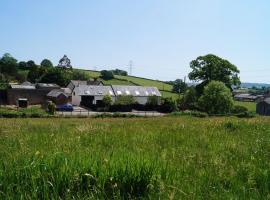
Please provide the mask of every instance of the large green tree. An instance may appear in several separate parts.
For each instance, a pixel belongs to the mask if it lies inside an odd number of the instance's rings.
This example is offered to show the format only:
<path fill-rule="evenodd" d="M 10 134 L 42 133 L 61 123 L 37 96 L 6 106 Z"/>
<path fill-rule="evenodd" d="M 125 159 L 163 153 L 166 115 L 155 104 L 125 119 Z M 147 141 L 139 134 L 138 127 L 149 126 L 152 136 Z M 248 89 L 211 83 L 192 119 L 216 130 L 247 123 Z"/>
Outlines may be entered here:
<path fill-rule="evenodd" d="M 190 67 L 192 70 L 189 74 L 189 79 L 197 82 L 201 82 L 198 84 L 196 88 L 199 94 L 201 94 L 203 90 L 204 86 L 205 86 L 212 81 L 220 81 L 224 83 L 228 88 L 232 89 L 233 84 L 234 85 L 240 85 L 239 72 L 240 72 L 236 66 L 232 64 L 227 60 L 221 58 L 215 55 L 209 54 L 208 55 L 199 57 L 195 60 L 194 60 L 190 63 Z"/>
<path fill-rule="evenodd" d="M 40 64 L 41 68 L 42 67 L 50 68 L 53 67 L 53 63 L 48 59 L 43 59 Z"/>
<path fill-rule="evenodd" d="M 8 53 L 4 54 L 0 60 L 0 73 L 5 75 L 6 76 L 13 76 L 17 74 L 17 60 Z"/>
<path fill-rule="evenodd" d="M 188 87 L 186 83 L 181 79 L 177 79 L 173 82 L 173 86 L 172 91 L 176 93 L 184 93 L 187 89 Z"/>
<path fill-rule="evenodd" d="M 202 110 L 210 114 L 223 114 L 230 113 L 233 107 L 233 101 L 232 94 L 229 88 L 225 86 L 225 84 L 219 81 L 211 81 L 204 89 L 203 94 L 199 99 L 199 105 Z"/>

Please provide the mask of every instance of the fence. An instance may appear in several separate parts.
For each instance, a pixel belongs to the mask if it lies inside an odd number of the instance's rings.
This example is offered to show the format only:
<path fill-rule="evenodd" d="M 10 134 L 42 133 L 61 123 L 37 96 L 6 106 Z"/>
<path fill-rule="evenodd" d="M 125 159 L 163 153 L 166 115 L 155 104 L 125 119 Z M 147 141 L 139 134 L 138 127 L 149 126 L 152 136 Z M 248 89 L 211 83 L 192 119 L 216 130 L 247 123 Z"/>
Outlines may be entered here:
<path fill-rule="evenodd" d="M 75 109 L 72 111 L 59 111 L 55 112 L 59 115 L 64 116 L 75 116 L 73 117 L 79 116 L 83 116 L 87 117 L 99 115 L 106 114 L 110 115 L 114 115 L 117 113 L 119 114 L 132 115 L 146 117 L 153 117 L 164 116 L 164 114 L 162 113 L 151 111 L 141 111 L 123 112 L 98 112 L 82 109 Z"/>

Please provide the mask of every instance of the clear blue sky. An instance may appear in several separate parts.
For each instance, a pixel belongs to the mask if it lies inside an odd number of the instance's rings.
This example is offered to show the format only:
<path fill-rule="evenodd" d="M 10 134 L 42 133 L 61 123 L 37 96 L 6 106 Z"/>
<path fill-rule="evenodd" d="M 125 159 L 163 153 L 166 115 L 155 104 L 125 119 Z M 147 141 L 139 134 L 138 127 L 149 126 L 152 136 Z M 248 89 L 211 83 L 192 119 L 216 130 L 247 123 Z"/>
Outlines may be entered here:
<path fill-rule="evenodd" d="M 0 17 L 1 21 L 0 38 L 0 55 L 9 52 L 19 60 L 27 60 L 31 59 L 38 63 L 44 58 L 50 58 L 55 65 L 65 53 L 71 59 L 73 66 L 88 69 L 105 69 L 120 68 L 128 71 L 129 60 L 134 61 L 133 75 L 164 80 L 171 80 L 184 77 L 190 71 L 189 62 L 199 56 L 211 53 L 227 59 L 240 68 L 242 81 L 270 83 L 270 0 L 264 0 L 75 0 L 0 0 Z"/>

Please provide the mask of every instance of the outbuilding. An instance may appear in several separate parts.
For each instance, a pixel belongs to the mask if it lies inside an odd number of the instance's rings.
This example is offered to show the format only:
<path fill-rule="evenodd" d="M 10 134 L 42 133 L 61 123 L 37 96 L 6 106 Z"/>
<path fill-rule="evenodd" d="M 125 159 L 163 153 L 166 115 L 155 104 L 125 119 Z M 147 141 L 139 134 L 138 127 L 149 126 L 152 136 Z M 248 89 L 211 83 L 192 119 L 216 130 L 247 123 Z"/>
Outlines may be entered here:
<path fill-rule="evenodd" d="M 127 95 L 133 96 L 134 100 L 139 104 L 144 105 L 147 103 L 149 95 L 150 96 L 156 96 L 158 100 L 158 104 L 160 104 L 161 98 L 161 94 L 157 88 L 155 87 L 134 86 L 115 85 L 112 85 L 113 90 L 115 94 L 116 98 L 120 96 L 129 96 Z"/>
<path fill-rule="evenodd" d="M 259 101 L 256 106 L 256 113 L 260 115 L 269 116 L 270 116 L 270 97 L 268 97 L 264 98 L 265 99 Z"/>
<path fill-rule="evenodd" d="M 60 89 L 55 89 L 51 91 L 47 94 L 47 98 L 52 101 L 57 105 L 60 105 L 65 104 L 69 102 L 69 96 L 64 92 Z"/>
<path fill-rule="evenodd" d="M 115 100 L 115 95 L 113 91 L 111 86 L 106 86 L 100 85 L 102 86 L 90 85 L 80 85 L 79 87 L 75 87 L 72 93 L 72 104 L 75 105 L 80 105 L 88 107 L 99 104 L 104 99 L 102 98 L 106 95 L 110 95 L 111 96 L 113 101 Z"/>

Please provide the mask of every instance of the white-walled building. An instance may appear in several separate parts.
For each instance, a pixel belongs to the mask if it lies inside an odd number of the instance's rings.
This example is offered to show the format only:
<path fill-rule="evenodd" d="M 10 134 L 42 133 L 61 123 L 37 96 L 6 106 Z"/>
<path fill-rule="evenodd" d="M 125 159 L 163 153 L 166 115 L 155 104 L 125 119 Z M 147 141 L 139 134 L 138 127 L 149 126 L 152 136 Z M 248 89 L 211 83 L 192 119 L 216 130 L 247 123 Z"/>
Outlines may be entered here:
<path fill-rule="evenodd" d="M 95 105 L 101 103 L 102 100 L 105 95 L 109 95 L 112 97 L 112 101 L 115 102 L 116 99 L 120 96 L 127 96 L 129 95 L 134 97 L 134 99 L 137 103 L 145 105 L 147 102 L 149 96 L 155 96 L 158 98 L 158 102 L 160 102 L 161 96 L 161 94 L 159 90 L 155 87 L 132 86 L 114 85 L 108 86 L 98 85 L 79 85 L 75 87 L 74 88 L 72 92 L 72 104 L 77 106 L 82 105 L 86 106 Z"/>
<path fill-rule="evenodd" d="M 115 100 L 115 96 L 111 86 L 107 86 L 85 85 L 81 85 L 79 86 L 74 88 L 73 92 L 72 93 L 72 104 L 77 106 L 82 105 L 87 106 L 91 105 L 95 105 L 99 103 L 99 101 L 102 101 L 104 96 L 106 95 L 110 95 L 112 97 L 113 103 Z"/>

